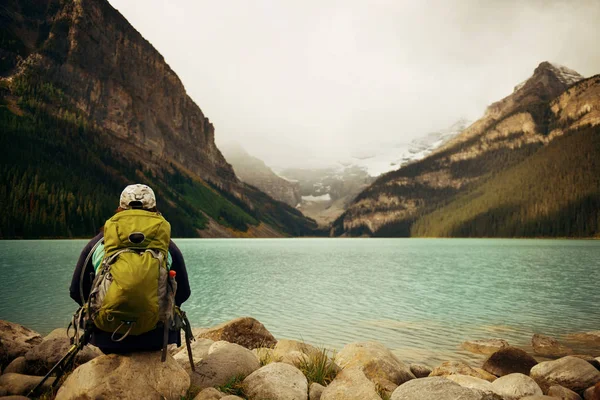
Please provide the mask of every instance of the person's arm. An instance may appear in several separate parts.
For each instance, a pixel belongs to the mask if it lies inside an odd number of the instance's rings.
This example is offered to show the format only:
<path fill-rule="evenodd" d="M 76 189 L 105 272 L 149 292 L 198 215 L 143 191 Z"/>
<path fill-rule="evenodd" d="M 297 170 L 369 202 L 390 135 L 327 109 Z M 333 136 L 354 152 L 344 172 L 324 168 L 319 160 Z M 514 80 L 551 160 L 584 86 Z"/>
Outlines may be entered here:
<path fill-rule="evenodd" d="M 177 290 L 175 297 L 175 302 L 178 307 L 189 298 L 191 292 L 185 262 L 182 253 L 172 240 L 169 245 L 169 253 L 171 254 L 172 260 L 171 270 L 176 271 Z"/>
<path fill-rule="evenodd" d="M 95 237 L 85 246 L 80 255 L 73 275 L 70 287 L 70 297 L 77 302 L 80 306 L 83 305 L 80 293 L 80 284 L 82 269 L 86 269 L 83 275 L 83 288 L 84 300 L 88 299 L 91 288 L 94 273 L 94 269 L 91 255 L 89 258 L 87 265 L 84 265 L 85 261 L 88 257 L 89 254 L 96 243 L 104 237 L 102 232 Z"/>

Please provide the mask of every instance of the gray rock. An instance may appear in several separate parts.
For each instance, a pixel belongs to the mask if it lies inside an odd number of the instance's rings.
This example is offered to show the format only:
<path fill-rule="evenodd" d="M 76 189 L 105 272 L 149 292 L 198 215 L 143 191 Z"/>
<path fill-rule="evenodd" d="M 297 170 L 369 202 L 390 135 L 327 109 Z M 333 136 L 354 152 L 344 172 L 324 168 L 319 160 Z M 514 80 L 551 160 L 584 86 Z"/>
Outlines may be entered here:
<path fill-rule="evenodd" d="M 521 349 L 513 347 L 508 347 L 500 350 L 489 356 L 487 360 L 484 363 L 482 368 L 489 373 L 498 376 L 502 376 L 514 373 L 520 373 L 525 375 L 529 375 L 531 368 L 537 364 L 536 360 Z"/>
<path fill-rule="evenodd" d="M 190 385 L 190 377 L 182 367 L 168 354 L 165 362 L 161 362 L 161 352 L 145 352 L 125 355 L 119 355 L 113 354 L 100 356 L 77 368 L 65 381 L 58 392 L 55 400 L 66 400 L 88 398 L 94 399 L 99 398 L 129 400 L 146 399 L 167 399 L 178 400 L 185 395 Z"/>
<path fill-rule="evenodd" d="M 563 400 L 581 400 L 581 397 L 575 392 L 567 388 L 563 387 L 559 385 L 551 385 L 546 395 L 559 398 Z"/>
<path fill-rule="evenodd" d="M 554 384 L 563 386 L 576 392 L 581 391 L 595 384 L 600 381 L 600 372 L 596 369 L 588 362 L 579 358 L 568 356 L 557 360 L 542 362 L 531 369 L 530 376 L 539 384 L 542 389 L 547 391 Z"/>
<path fill-rule="evenodd" d="M 457 383 L 443 377 L 437 376 L 412 380 L 399 386 L 392 395 L 390 400 L 434 400 L 484 400 L 497 399 L 497 395 L 487 394 L 475 389 L 469 389 L 461 386 Z"/>
<path fill-rule="evenodd" d="M 467 341 L 462 344 L 462 348 L 473 353 L 486 355 L 490 355 L 503 348 L 509 347 L 509 343 L 505 340 L 501 339 L 483 339 L 481 340 L 477 340 Z"/>
<path fill-rule="evenodd" d="M 361 368 L 357 367 L 343 369 L 330 384 L 326 387 L 321 396 L 321 400 L 382 400 L 377 392 L 375 384 L 365 376 Z"/>
<path fill-rule="evenodd" d="M 415 375 L 416 378 L 421 378 L 428 377 L 432 370 L 430 367 L 420 364 L 410 364 L 410 368 L 411 372 Z"/>
<path fill-rule="evenodd" d="M 518 373 L 513 373 L 499 378 L 492 383 L 491 383 L 493 391 L 502 397 L 506 400 L 518 400 L 524 396 L 543 395 L 542 390 L 534 380 L 528 376 Z"/>
<path fill-rule="evenodd" d="M 408 366 L 401 361 L 388 349 L 380 343 L 376 342 L 365 342 L 361 343 L 352 343 L 345 346 L 335 357 L 335 362 L 343 369 L 360 367 L 368 378 L 372 380 L 380 379 L 384 379 L 398 385 L 416 378 Z"/>
<path fill-rule="evenodd" d="M 249 349 L 264 347 L 274 347 L 277 341 L 269 331 L 260 322 L 253 318 L 247 317 L 241 317 L 224 323 L 214 327 L 210 328 L 198 333 L 197 337 L 209 339 L 216 341 L 226 341 L 232 343 L 238 344 Z"/>
<path fill-rule="evenodd" d="M 27 374 L 27 363 L 24 356 L 23 356 L 15 358 L 3 371 L 4 374 L 9 373 Z"/>
<path fill-rule="evenodd" d="M 314 382 L 310 384 L 309 391 L 309 400 L 320 400 L 323 392 L 326 388 L 318 383 Z"/>
<path fill-rule="evenodd" d="M 27 395 L 44 377 L 26 375 L 14 373 L 8 373 L 0 376 L 0 387 L 6 390 L 7 394 L 12 395 Z M 55 379 L 54 377 L 49 377 L 39 390 L 44 391 L 50 389 Z"/>
<path fill-rule="evenodd" d="M 543 335 L 538 334 L 534 334 L 532 338 L 532 343 L 533 349 L 535 354 L 545 357 L 554 358 L 558 358 L 573 354 L 573 350 L 561 344 L 555 339 L 551 337 Z"/>
<path fill-rule="evenodd" d="M 68 352 L 71 346 L 70 340 L 67 334 L 67 330 L 63 328 L 53 330 L 49 335 L 44 338 L 42 342 L 28 351 L 25 355 L 28 373 L 44 375 Z M 81 365 L 103 354 L 97 347 L 90 345 L 86 345 L 82 350 L 78 352 L 75 361 L 75 365 Z"/>
<path fill-rule="evenodd" d="M 206 388 L 196 395 L 193 400 L 218 400 L 222 399 L 225 395 L 221 392 L 215 388 L 210 387 L 212 388 Z"/>
<path fill-rule="evenodd" d="M 300 370 L 290 364 L 277 362 L 269 364 L 255 371 L 244 379 L 243 384 L 243 391 L 249 400 L 275 399 L 286 400 L 308 400 L 308 382 L 306 378 Z"/>
<path fill-rule="evenodd" d="M 248 349 L 239 345 L 223 341 L 219 341 L 212 344 L 207 355 L 198 362 L 195 366 L 196 371 L 190 373 L 192 384 L 202 389 L 222 385 L 234 377 L 244 377 L 244 378 L 260 368 L 260 363 L 256 356 Z"/>
<path fill-rule="evenodd" d="M 448 361 L 444 362 L 435 368 L 433 370 L 429 376 L 432 377 L 439 376 L 444 377 L 455 374 L 471 376 L 476 377 L 481 379 L 485 379 L 484 375 L 478 371 L 466 364 L 462 362 L 456 361 Z"/>
<path fill-rule="evenodd" d="M 21 325 L 2 320 L 0 320 L 0 341 L 2 344 L 0 351 L 1 352 L 0 356 L 4 358 L 4 360 L 0 359 L 0 362 L 9 362 L 18 357 L 24 355 L 33 347 L 42 342 L 42 338 L 40 334 Z"/>

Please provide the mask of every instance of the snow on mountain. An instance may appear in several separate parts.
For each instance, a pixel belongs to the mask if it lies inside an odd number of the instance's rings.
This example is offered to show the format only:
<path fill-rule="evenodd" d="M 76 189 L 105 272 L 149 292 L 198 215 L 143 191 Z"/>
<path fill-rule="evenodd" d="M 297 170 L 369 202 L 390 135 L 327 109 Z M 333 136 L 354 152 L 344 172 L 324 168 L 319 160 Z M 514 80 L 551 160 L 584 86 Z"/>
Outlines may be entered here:
<path fill-rule="evenodd" d="M 370 148 L 363 148 L 351 155 L 351 159 L 338 162 L 343 167 L 354 166 L 366 170 L 370 176 L 376 177 L 383 173 L 397 169 L 406 164 L 422 159 L 428 155 L 433 151 L 461 132 L 470 125 L 470 121 L 463 118 L 458 121 L 449 127 L 438 131 L 429 133 L 422 137 L 417 138 L 407 143 L 393 143 L 379 144 Z"/>
<path fill-rule="evenodd" d="M 585 78 L 577 72 L 571 69 L 561 65 L 554 63 L 546 63 L 549 70 L 551 70 L 560 81 L 568 86 L 569 86 Z M 526 80 L 515 86 L 514 91 L 515 92 L 522 88 L 531 77 Z"/>

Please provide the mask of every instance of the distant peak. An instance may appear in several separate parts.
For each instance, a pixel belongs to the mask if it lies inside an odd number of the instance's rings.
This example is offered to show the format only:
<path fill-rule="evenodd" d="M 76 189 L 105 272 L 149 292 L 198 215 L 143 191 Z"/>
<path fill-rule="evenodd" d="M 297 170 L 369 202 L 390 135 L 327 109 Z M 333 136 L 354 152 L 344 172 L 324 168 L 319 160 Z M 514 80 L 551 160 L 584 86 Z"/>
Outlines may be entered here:
<path fill-rule="evenodd" d="M 523 88 L 527 83 L 535 81 L 541 77 L 550 75 L 557 79 L 561 83 L 566 86 L 569 86 L 585 78 L 574 70 L 556 63 L 546 61 L 542 61 L 538 66 L 531 77 L 514 88 L 515 92 Z"/>

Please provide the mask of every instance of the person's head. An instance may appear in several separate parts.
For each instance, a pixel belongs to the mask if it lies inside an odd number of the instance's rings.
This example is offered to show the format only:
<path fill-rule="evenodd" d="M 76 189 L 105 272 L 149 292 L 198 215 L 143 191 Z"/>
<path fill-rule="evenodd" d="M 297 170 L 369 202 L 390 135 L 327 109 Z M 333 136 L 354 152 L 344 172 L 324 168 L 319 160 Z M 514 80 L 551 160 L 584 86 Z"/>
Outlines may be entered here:
<path fill-rule="evenodd" d="M 140 209 L 148 211 L 157 211 L 156 204 L 156 198 L 154 192 L 149 186 L 142 184 L 134 184 L 126 187 L 121 194 L 119 206 L 119 210 Z"/>

